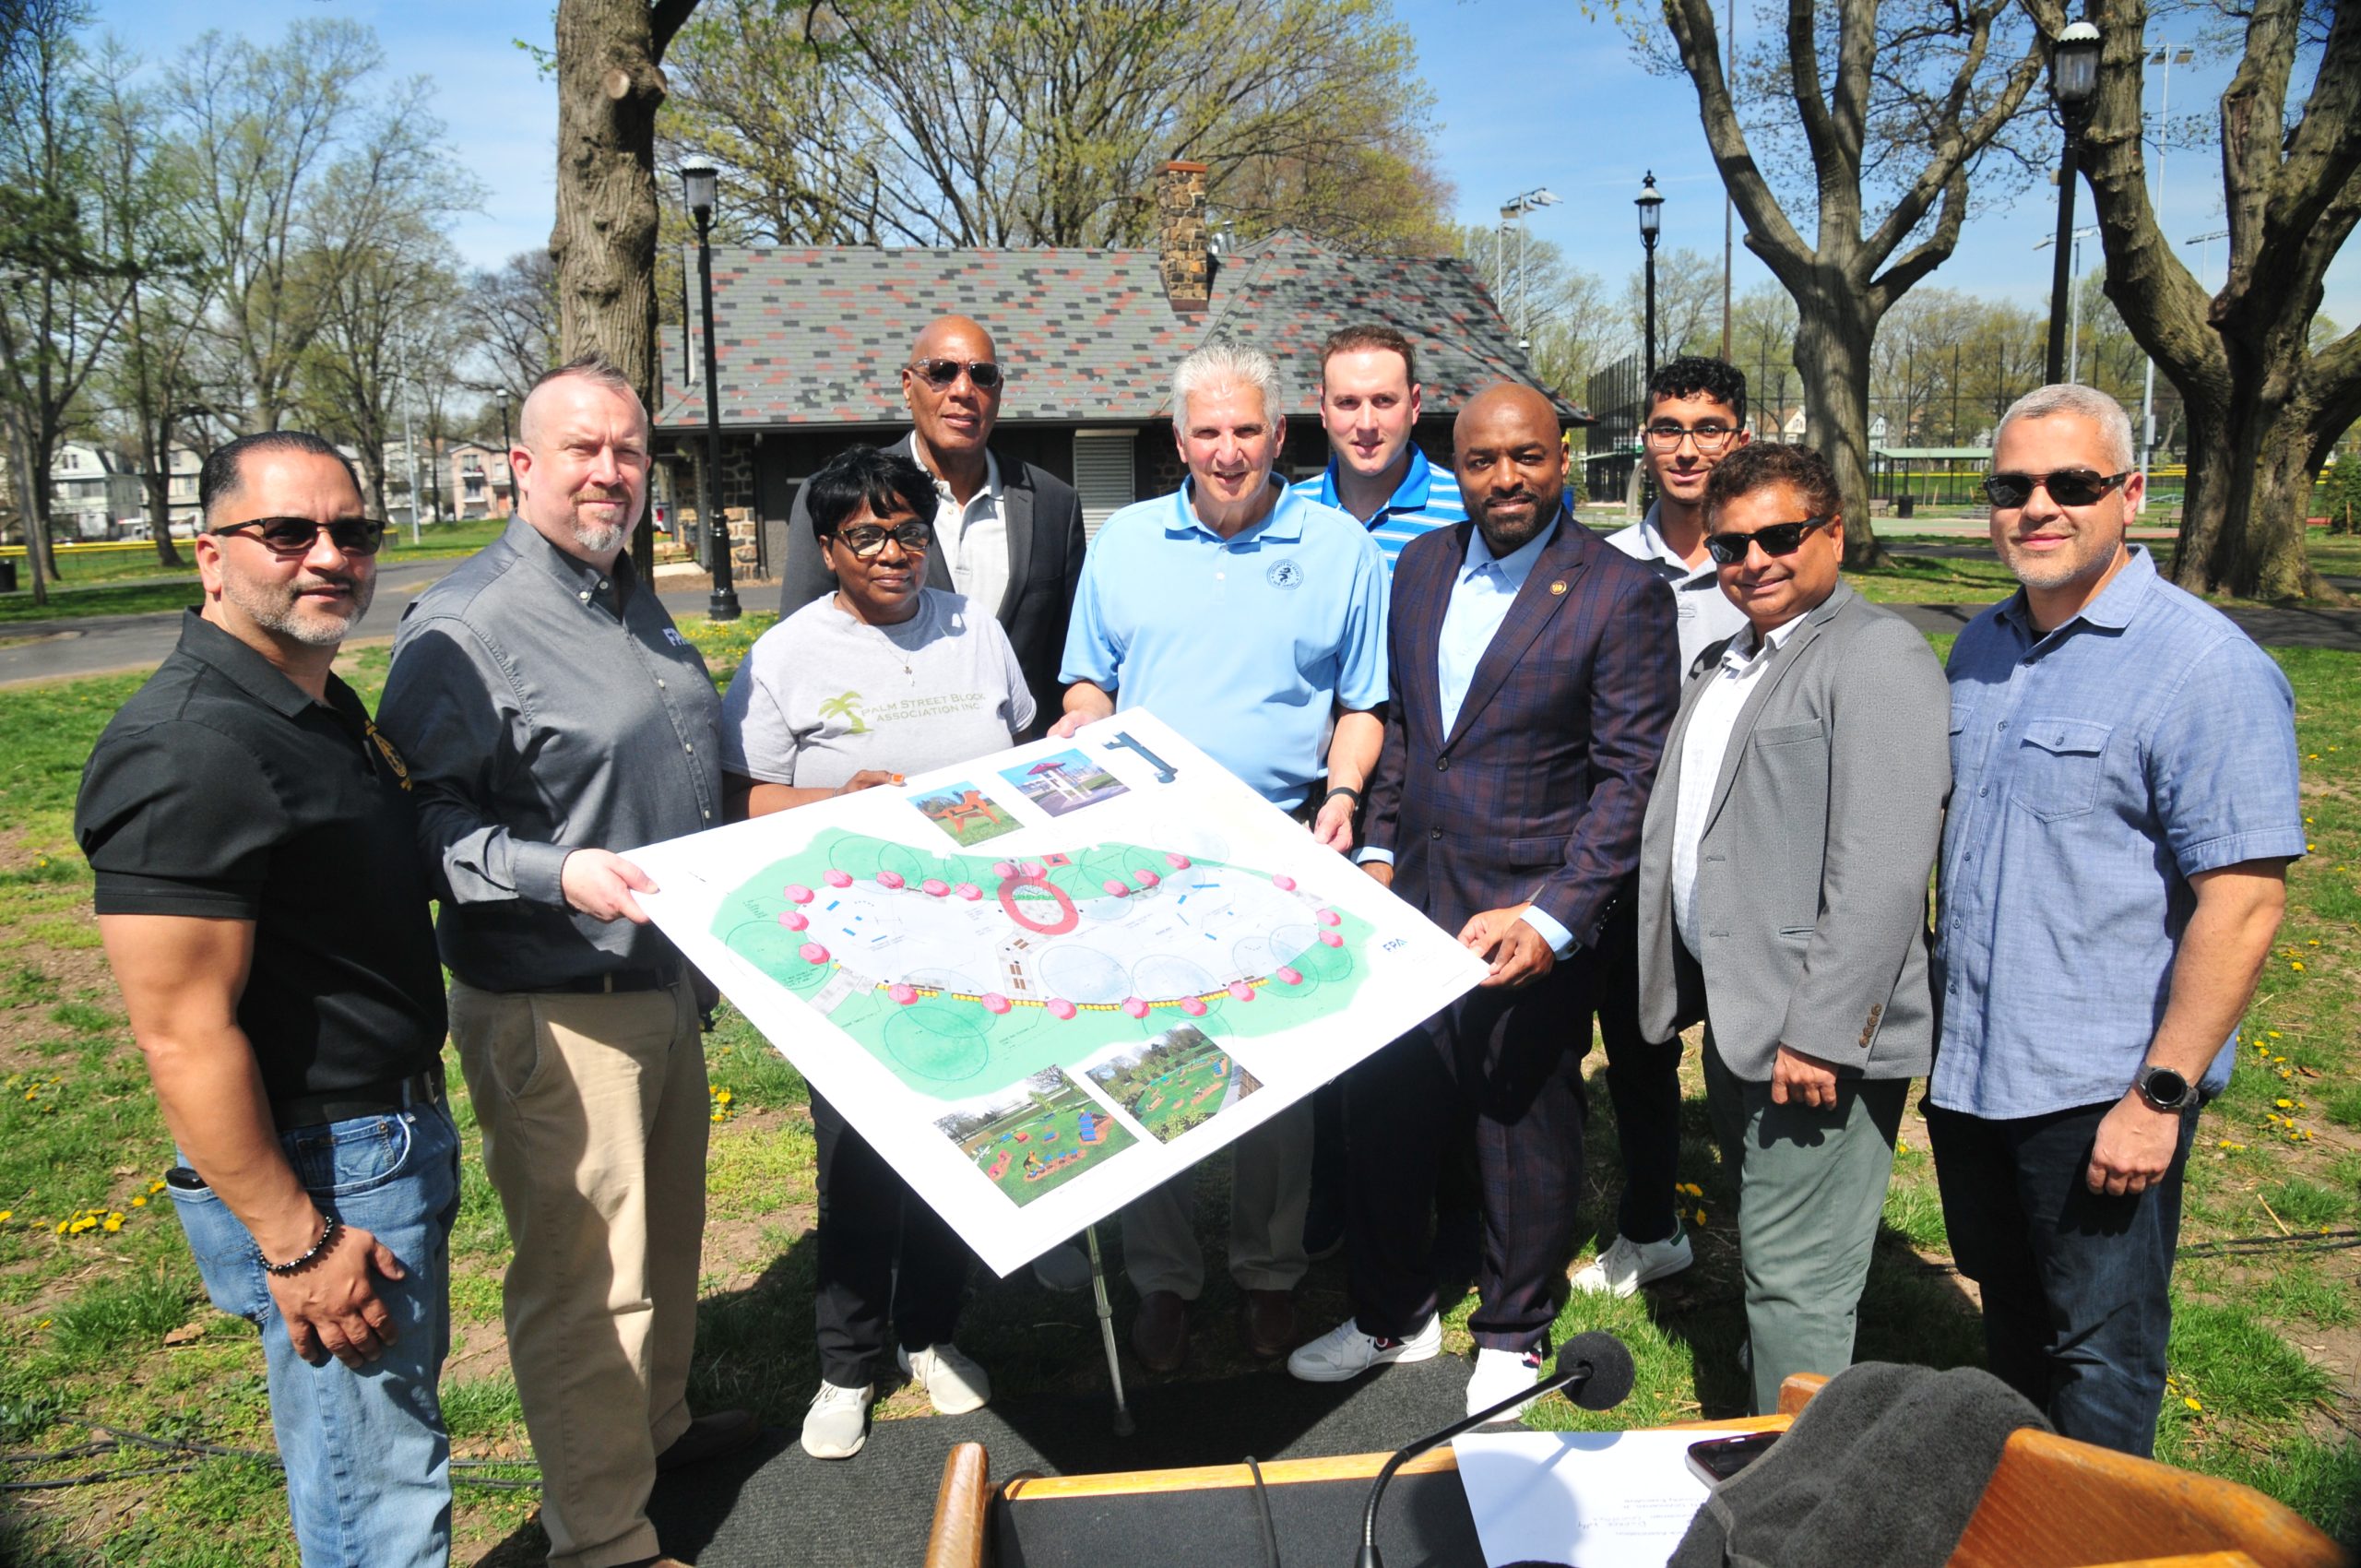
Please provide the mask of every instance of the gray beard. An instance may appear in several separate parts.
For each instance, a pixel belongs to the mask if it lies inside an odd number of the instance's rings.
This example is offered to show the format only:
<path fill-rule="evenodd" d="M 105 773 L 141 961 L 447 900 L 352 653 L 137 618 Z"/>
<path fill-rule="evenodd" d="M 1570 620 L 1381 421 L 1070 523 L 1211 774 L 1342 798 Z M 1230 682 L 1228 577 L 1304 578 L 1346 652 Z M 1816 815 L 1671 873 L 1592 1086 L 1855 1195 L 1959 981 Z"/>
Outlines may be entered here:
<path fill-rule="evenodd" d="M 354 586 L 354 607 L 350 616 L 338 621 L 317 611 L 305 611 L 299 603 L 292 587 L 278 592 L 259 590 L 243 579 L 225 574 L 222 585 L 222 596 L 261 627 L 308 647 L 336 647 L 366 613 L 374 597 L 374 579 Z"/>

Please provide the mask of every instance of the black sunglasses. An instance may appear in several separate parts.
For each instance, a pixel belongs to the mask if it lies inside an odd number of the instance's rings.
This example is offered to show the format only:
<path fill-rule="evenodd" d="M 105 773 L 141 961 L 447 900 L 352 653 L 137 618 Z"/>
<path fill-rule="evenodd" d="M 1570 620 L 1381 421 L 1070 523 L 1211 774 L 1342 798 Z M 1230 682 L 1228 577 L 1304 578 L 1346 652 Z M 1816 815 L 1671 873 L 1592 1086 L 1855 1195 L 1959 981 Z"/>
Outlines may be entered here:
<path fill-rule="evenodd" d="M 1722 565 L 1737 565 L 1746 559 L 1750 546 L 1759 545 L 1767 555 L 1777 557 L 1794 553 L 1807 534 L 1835 520 L 1832 517 L 1817 517 L 1766 526 L 1750 533 L 1726 532 L 1710 535 L 1704 542 L 1714 561 Z"/>
<path fill-rule="evenodd" d="M 2089 506 L 2124 482 L 2133 470 L 2104 476 L 2089 469 L 2072 469 L 2040 474 L 1994 472 L 1986 477 L 1981 486 L 1989 502 L 1997 508 L 2012 509 L 2026 505 L 2036 485 L 2047 490 L 2053 501 L 2063 506 Z"/>
<path fill-rule="evenodd" d="M 939 389 L 949 388 L 964 371 L 978 391 L 990 391 L 1000 387 L 1003 378 L 1002 367 L 993 361 L 967 361 L 947 358 L 931 358 L 915 362 L 909 368 L 924 379 L 930 386 Z"/>
<path fill-rule="evenodd" d="M 881 526 L 866 525 L 839 529 L 831 536 L 849 550 L 856 558 L 867 560 L 881 554 L 888 539 L 899 543 L 905 552 L 911 554 L 922 553 L 930 548 L 933 538 L 932 525 L 922 521 L 911 521 L 890 529 Z"/>
<path fill-rule="evenodd" d="M 325 524 L 304 517 L 266 517 L 220 526 L 208 530 L 219 536 L 255 529 L 257 540 L 277 556 L 299 559 L 311 552 L 325 529 L 338 552 L 349 556 L 370 556 L 375 554 L 389 526 L 386 520 L 367 517 L 338 518 Z"/>

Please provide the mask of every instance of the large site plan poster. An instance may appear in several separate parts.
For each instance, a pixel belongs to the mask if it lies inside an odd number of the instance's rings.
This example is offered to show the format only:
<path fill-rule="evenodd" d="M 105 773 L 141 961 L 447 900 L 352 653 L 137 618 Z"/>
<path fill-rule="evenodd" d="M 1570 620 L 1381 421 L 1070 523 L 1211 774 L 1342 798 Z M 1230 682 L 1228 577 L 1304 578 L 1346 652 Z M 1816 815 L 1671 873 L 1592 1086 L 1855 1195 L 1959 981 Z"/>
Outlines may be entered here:
<path fill-rule="evenodd" d="M 662 929 L 992 1267 L 1004 1275 L 1250 1130 L 1469 989 L 1486 971 L 1481 961 L 1144 710 L 967 765 L 629 852 L 662 890 L 641 900 Z"/>

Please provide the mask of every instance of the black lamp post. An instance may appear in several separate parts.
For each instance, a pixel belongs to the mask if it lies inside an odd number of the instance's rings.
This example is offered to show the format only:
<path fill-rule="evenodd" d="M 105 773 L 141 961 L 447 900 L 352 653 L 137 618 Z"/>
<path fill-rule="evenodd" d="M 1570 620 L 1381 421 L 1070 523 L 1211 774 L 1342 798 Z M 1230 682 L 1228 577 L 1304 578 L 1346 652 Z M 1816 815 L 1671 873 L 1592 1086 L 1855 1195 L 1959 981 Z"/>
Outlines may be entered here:
<path fill-rule="evenodd" d="M 2047 385 L 2064 381 L 2068 306 L 2076 280 L 2072 276 L 2072 231 L 2080 138 L 2086 125 L 2095 93 L 2102 39 L 2098 29 L 2084 20 L 2065 27 L 2052 47 L 2051 91 L 2064 123 L 2064 139 L 2059 170 L 2058 223 L 2045 374 Z"/>
<path fill-rule="evenodd" d="M 694 166 L 682 170 L 686 203 L 696 222 L 704 346 L 704 399 L 706 410 L 706 452 L 699 474 L 699 515 L 708 525 L 709 565 L 712 583 L 708 617 L 718 623 L 738 619 L 742 610 L 731 581 L 731 543 L 728 525 L 717 505 L 720 458 L 718 366 L 709 237 L 718 175 L 711 166 Z"/>
<path fill-rule="evenodd" d="M 1665 197 L 1657 191 L 1652 171 L 1644 175 L 1642 192 L 1634 200 L 1639 211 L 1639 228 L 1645 254 L 1645 300 L 1644 360 L 1646 380 L 1652 381 L 1656 364 L 1656 323 L 1655 256 L 1661 225 L 1661 209 Z M 1643 383 L 1643 401 L 1646 396 Z"/>
<path fill-rule="evenodd" d="M 504 386 L 496 391 L 503 428 L 502 471 L 507 478 L 504 515 L 513 517 L 515 513 L 516 489 L 513 475 L 513 444 L 510 422 L 510 394 Z"/>

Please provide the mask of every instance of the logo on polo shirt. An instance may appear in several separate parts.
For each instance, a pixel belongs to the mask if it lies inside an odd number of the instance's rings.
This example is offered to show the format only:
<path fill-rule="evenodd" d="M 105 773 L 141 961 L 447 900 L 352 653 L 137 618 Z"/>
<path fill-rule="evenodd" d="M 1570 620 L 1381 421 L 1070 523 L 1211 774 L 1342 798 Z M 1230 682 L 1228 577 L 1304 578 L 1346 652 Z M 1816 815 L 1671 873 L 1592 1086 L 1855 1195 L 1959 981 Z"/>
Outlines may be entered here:
<path fill-rule="evenodd" d="M 1293 560 L 1282 559 L 1274 562 L 1266 570 L 1266 580 L 1274 587 L 1281 589 L 1291 590 L 1300 586 L 1304 576 L 1300 568 Z"/>
<path fill-rule="evenodd" d="M 392 742 L 371 720 L 364 719 L 364 731 L 368 740 L 373 742 L 385 759 L 399 786 L 405 791 L 411 790 L 413 787 L 406 763 Z"/>

